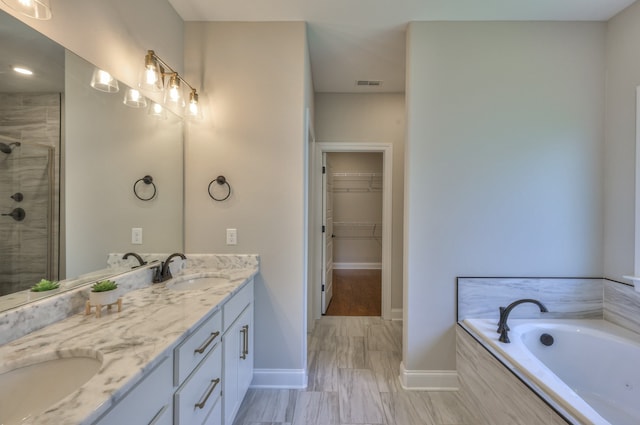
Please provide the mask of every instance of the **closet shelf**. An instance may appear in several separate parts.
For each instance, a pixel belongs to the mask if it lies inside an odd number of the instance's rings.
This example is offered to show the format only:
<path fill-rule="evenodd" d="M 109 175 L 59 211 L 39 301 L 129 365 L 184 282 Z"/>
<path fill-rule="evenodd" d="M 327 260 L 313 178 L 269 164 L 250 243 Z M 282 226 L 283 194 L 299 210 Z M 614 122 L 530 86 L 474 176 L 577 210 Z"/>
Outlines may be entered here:
<path fill-rule="evenodd" d="M 380 239 L 382 236 L 382 223 L 366 222 L 333 222 L 333 233 L 336 238 L 353 239 Z"/>
<path fill-rule="evenodd" d="M 332 173 L 333 183 L 333 192 L 381 192 L 383 185 L 382 173 L 374 173 L 370 172 L 366 173 L 355 172 L 351 173 L 347 172 L 338 172 Z"/>

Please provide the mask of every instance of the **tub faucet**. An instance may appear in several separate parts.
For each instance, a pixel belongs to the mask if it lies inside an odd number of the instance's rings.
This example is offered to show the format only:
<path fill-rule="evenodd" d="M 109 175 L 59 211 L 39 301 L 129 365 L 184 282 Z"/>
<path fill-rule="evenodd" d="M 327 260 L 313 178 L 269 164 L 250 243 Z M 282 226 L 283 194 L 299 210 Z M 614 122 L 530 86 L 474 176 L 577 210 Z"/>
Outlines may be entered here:
<path fill-rule="evenodd" d="M 132 267 L 134 268 L 147 264 L 147 262 L 142 259 L 141 256 L 133 252 L 131 252 L 124 254 L 125 255 L 121 258 L 124 260 L 128 259 L 131 255 L 132 256 L 137 259 L 137 261 L 140 263 L 138 264 L 140 265 Z"/>
<path fill-rule="evenodd" d="M 531 303 L 535 304 L 539 307 L 541 312 L 548 312 L 548 309 L 540 301 L 533 299 L 521 299 L 511 303 L 506 307 L 499 307 L 500 315 L 497 332 L 500 333 L 499 341 L 505 343 L 510 343 L 508 335 L 509 328 L 507 324 L 508 317 L 511 311 L 518 305 L 524 303 Z"/>
<path fill-rule="evenodd" d="M 171 260 L 175 257 L 179 257 L 184 260 L 187 259 L 185 255 L 181 253 L 173 253 L 163 262 L 162 262 L 160 267 L 157 267 L 155 273 L 153 280 L 154 283 L 160 283 L 172 278 L 170 267 Z"/>

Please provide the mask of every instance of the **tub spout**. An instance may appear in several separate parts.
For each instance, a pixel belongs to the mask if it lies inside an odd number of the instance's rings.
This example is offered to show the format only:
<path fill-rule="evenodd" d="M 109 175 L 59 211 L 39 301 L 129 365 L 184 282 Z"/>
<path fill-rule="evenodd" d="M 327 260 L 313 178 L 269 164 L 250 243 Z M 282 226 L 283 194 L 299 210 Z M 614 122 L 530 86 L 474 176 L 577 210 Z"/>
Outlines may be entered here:
<path fill-rule="evenodd" d="M 540 301 L 533 299 L 521 299 L 511 303 L 506 307 L 500 307 L 500 316 L 498 324 L 497 332 L 500 333 L 499 341 L 505 343 L 510 343 L 508 335 L 509 328 L 507 323 L 508 317 L 512 310 L 518 305 L 525 303 L 531 303 L 535 304 L 539 307 L 541 312 L 548 312 L 548 309 Z"/>

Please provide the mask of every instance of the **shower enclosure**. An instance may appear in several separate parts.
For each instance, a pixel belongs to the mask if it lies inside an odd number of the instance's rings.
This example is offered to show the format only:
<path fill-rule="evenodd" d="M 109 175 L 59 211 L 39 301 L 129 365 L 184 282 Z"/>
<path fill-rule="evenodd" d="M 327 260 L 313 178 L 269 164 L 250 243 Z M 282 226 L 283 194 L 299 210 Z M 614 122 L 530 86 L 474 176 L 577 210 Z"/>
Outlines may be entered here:
<path fill-rule="evenodd" d="M 1 94 L 0 113 L 0 296 L 29 288 L 43 278 L 54 280 L 58 279 L 59 224 L 59 186 L 58 171 L 60 139 L 60 94 L 5 94 Z"/>

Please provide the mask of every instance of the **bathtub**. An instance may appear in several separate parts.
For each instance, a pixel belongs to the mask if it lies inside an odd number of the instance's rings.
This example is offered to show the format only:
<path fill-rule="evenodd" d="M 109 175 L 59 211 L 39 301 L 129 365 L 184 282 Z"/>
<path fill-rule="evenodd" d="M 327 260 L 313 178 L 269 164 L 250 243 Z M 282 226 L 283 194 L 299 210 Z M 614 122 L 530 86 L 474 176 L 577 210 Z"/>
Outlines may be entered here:
<path fill-rule="evenodd" d="M 496 319 L 465 319 L 462 324 L 525 381 L 532 383 L 531 387 L 542 391 L 541 397 L 561 412 L 565 412 L 579 424 L 618 425 L 640 425 L 640 336 L 604 320 L 562 320 L 558 319 L 542 320 L 509 320 L 511 344 L 505 344 L 498 341 Z M 552 336 L 553 342 L 549 345 L 542 344 L 541 337 L 544 333 Z M 552 341 L 546 336 L 547 344 Z"/>

